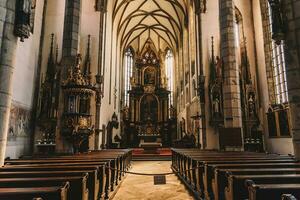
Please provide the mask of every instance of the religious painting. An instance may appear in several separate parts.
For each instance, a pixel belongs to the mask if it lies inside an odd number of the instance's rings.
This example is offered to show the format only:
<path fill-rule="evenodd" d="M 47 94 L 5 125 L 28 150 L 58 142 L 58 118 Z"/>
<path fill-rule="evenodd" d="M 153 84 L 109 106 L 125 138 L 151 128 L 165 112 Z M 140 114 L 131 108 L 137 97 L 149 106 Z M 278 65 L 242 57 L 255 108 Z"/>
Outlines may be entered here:
<path fill-rule="evenodd" d="M 147 95 L 143 97 L 140 104 L 140 108 L 141 114 L 140 112 L 141 120 L 142 121 L 154 121 L 154 122 L 158 120 L 158 102 L 155 96 L 153 95 Z"/>
<path fill-rule="evenodd" d="M 18 137 L 27 137 L 29 134 L 31 130 L 30 129 L 30 118 L 31 114 L 30 110 L 27 109 L 13 103 L 11 107 L 8 134 L 8 139 L 9 141 L 14 140 Z"/>
<path fill-rule="evenodd" d="M 144 85 L 155 85 L 155 83 L 156 73 L 155 68 L 151 67 L 149 67 L 145 69 L 144 72 Z"/>

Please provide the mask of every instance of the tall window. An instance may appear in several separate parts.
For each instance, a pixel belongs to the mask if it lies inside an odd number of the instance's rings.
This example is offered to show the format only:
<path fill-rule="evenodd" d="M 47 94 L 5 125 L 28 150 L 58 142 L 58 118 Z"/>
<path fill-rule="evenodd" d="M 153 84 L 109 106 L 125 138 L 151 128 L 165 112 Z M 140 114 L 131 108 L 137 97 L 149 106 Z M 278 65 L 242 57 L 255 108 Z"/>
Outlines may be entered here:
<path fill-rule="evenodd" d="M 124 66 L 125 72 L 125 87 L 124 93 L 125 91 L 124 100 L 124 105 L 130 106 L 129 105 L 129 96 L 128 91 L 132 90 L 131 89 L 130 78 L 132 77 L 133 67 L 133 50 L 130 48 L 128 48 L 125 53 L 125 68 Z"/>
<path fill-rule="evenodd" d="M 165 62 L 166 66 L 165 68 L 166 72 L 167 84 L 168 90 L 171 91 L 170 97 L 169 100 L 169 105 L 173 104 L 173 87 L 174 83 L 173 76 L 174 64 L 173 59 L 173 55 L 171 50 L 168 50 L 166 55 Z"/>
<path fill-rule="evenodd" d="M 274 87 L 275 103 L 278 104 L 287 103 L 288 101 L 287 85 L 286 78 L 286 64 L 284 52 L 284 43 L 283 41 L 280 45 L 276 44 L 274 40 L 272 40 L 272 20 L 271 11 L 269 3 L 265 0 L 266 11 L 267 9 L 266 15 L 267 23 L 265 23 L 265 29 L 268 34 L 266 40 L 267 45 L 266 46 L 270 56 L 271 56 L 271 61 L 273 81 Z"/>

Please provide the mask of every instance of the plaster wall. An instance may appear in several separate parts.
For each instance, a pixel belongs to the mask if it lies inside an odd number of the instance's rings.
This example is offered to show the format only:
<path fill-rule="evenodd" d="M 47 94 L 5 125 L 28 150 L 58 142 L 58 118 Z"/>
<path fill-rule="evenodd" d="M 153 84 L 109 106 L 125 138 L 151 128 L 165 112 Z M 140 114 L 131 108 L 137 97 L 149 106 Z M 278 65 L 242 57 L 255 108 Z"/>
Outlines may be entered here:
<path fill-rule="evenodd" d="M 100 16 L 99 12 L 96 12 L 95 9 L 94 4 L 88 1 L 82 1 L 81 23 L 80 26 L 79 52 L 82 54 L 83 62 L 83 64 L 86 60 L 87 48 L 88 40 L 88 36 L 89 34 L 91 38 L 90 41 L 90 49 L 91 67 L 91 71 L 93 78 L 92 80 L 95 80 L 95 75 L 97 75 L 98 71 L 98 60 L 99 32 Z M 94 150 L 95 137 L 91 136 L 89 142 L 90 150 Z M 91 101 L 92 105 L 90 106 L 94 109 L 93 110 L 92 112 L 95 117 L 96 110 L 96 106 L 95 101 Z M 94 100 L 95 96 L 91 98 Z"/>
<path fill-rule="evenodd" d="M 104 79 L 104 87 L 103 94 L 104 96 L 102 100 L 101 111 L 101 115 L 100 124 L 107 126 L 108 122 L 110 121 L 113 114 L 115 110 L 114 108 L 113 101 L 113 91 L 114 83 L 115 75 L 114 77 L 115 69 L 115 60 L 113 55 L 115 54 L 116 50 L 116 35 L 115 30 L 113 33 L 112 20 L 113 1 L 108 1 L 108 12 L 106 13 L 105 20 L 105 33 L 106 37 L 104 40 L 104 55 L 103 74 L 105 78 Z M 122 69 L 119 66 L 118 70 Z M 112 84 L 112 87 L 110 87 L 110 84 Z M 118 119 L 120 115 L 118 113 Z M 113 132 L 116 133 L 115 129 Z"/>
<path fill-rule="evenodd" d="M 6 154 L 6 157 L 16 158 L 22 155 L 30 152 L 31 148 L 30 141 L 33 136 L 33 131 L 31 121 L 31 114 L 33 98 L 34 88 L 34 83 L 36 75 L 36 70 L 38 66 L 38 60 L 41 31 L 43 9 L 44 1 L 37 1 L 35 13 L 35 17 L 34 30 L 33 34 L 27 39 L 23 42 L 18 41 L 13 79 L 12 92 L 12 105 L 11 109 L 9 130 Z"/>
<path fill-rule="evenodd" d="M 211 46 L 211 37 L 214 37 L 214 52 L 215 56 L 220 56 L 220 37 L 219 14 L 219 1 L 207 1 L 207 9 L 206 13 L 202 14 L 202 54 L 203 62 L 204 74 L 206 78 L 205 84 L 206 100 L 205 98 L 206 106 L 205 114 L 206 116 L 206 121 L 207 133 L 206 131 L 207 139 L 207 149 L 214 149 L 219 148 L 219 135 L 213 127 L 209 125 L 210 114 L 209 109 L 209 100 L 208 87 L 209 77 L 210 73 L 209 70 L 211 59 L 211 54 L 212 50 Z"/>

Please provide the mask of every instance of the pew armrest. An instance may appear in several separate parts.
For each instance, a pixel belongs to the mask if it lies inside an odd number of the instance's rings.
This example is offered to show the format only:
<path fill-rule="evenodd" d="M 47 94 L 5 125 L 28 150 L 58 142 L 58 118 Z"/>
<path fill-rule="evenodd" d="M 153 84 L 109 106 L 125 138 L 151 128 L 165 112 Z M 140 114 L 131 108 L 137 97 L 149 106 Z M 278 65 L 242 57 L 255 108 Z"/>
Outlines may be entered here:
<path fill-rule="evenodd" d="M 256 184 L 253 182 L 255 181 L 247 179 L 245 182 L 245 187 L 249 188 L 250 187 Z"/>
<path fill-rule="evenodd" d="M 298 200 L 291 194 L 284 194 L 281 196 L 281 200 Z"/>

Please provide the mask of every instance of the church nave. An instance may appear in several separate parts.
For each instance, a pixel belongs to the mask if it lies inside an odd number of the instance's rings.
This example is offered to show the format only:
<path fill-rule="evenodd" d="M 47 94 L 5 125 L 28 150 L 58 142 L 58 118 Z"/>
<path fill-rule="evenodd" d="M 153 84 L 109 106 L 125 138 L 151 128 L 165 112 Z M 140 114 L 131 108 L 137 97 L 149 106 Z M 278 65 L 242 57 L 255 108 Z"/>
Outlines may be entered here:
<path fill-rule="evenodd" d="M 142 176 L 130 174 L 127 174 L 117 190 L 117 192 L 113 199 L 114 200 L 154 200 L 152 199 L 161 200 L 192 200 L 194 199 L 189 192 L 181 182 L 175 174 L 166 176 L 166 184 L 162 185 L 154 185 L 154 180 L 153 176 Z M 132 168 L 128 171 L 143 173 L 147 174 L 156 173 L 161 173 L 172 172 L 171 167 L 171 161 L 132 161 Z"/>
<path fill-rule="evenodd" d="M 0 200 L 112 200 L 160 200 L 187 200 L 195 198 L 201 200 L 291 200 L 300 199 L 300 11 L 300 0 L 0 0 Z M 156 185 L 154 179 L 165 177 L 142 176 L 126 173 L 128 170 L 147 174 L 168 172 L 173 174 L 166 176 L 166 184 Z"/>

